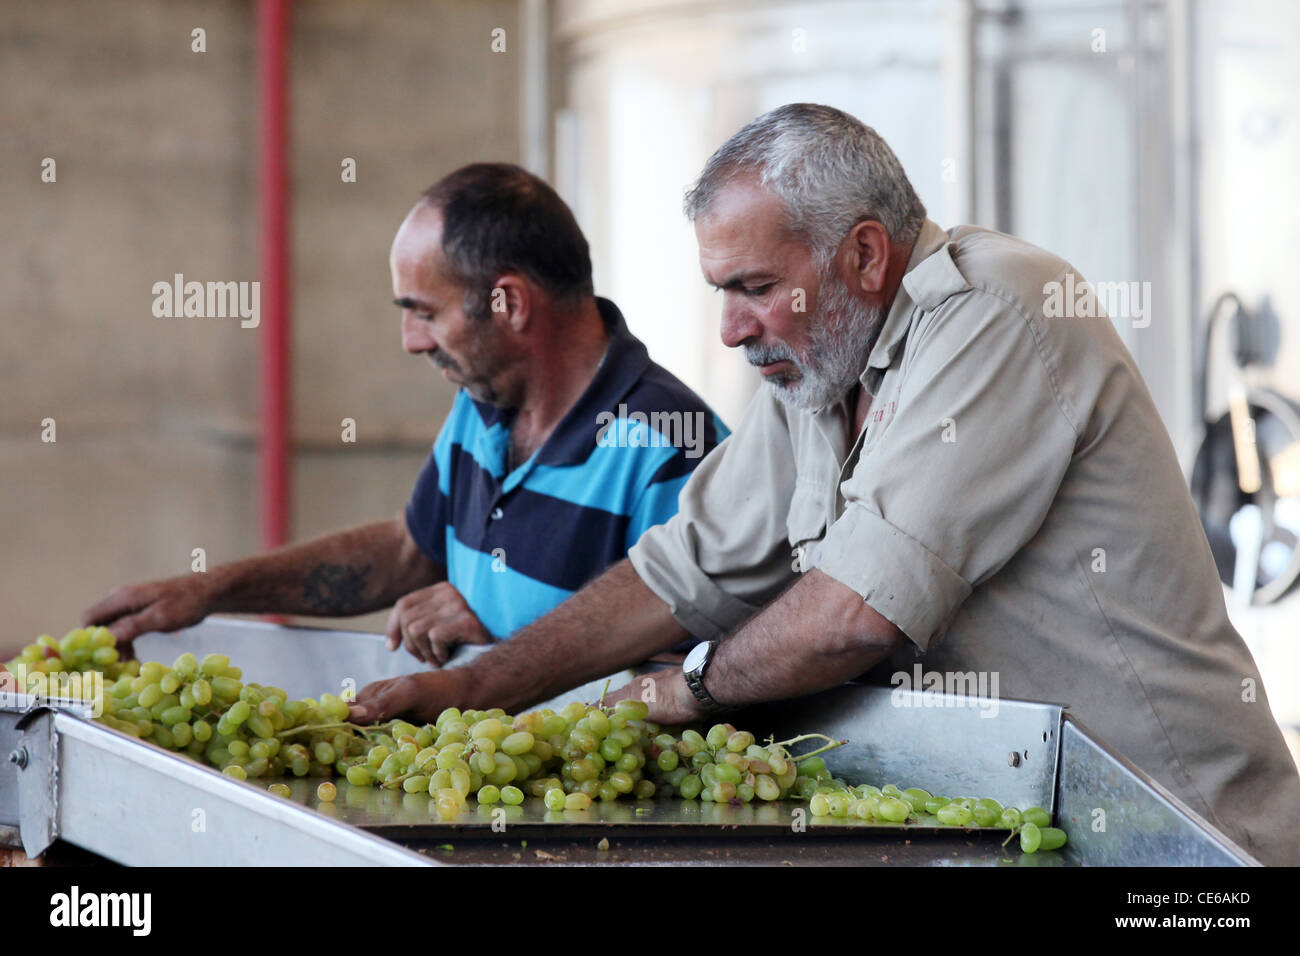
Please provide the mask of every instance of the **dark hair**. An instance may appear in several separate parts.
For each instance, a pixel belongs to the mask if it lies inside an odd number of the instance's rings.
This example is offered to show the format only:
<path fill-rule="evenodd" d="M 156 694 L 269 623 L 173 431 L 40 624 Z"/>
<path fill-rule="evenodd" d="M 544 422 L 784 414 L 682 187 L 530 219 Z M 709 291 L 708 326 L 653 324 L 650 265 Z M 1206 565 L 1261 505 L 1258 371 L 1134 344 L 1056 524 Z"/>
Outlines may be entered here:
<path fill-rule="evenodd" d="M 424 192 L 422 199 L 442 212 L 442 245 L 451 279 L 465 287 L 464 310 L 467 316 L 480 319 L 488 317 L 493 281 L 504 272 L 520 272 L 560 301 L 575 302 L 593 294 L 592 269 L 588 244 L 568 206 L 546 182 L 516 165 L 504 163 L 475 163 L 454 171 Z"/>

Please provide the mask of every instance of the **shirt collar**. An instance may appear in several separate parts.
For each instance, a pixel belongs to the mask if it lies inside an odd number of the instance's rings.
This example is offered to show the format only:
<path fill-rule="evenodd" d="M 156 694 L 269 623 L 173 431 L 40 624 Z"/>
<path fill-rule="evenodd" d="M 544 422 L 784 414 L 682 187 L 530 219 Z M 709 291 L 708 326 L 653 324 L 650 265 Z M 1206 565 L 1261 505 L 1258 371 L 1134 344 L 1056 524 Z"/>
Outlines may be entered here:
<path fill-rule="evenodd" d="M 916 306 L 929 308 L 968 285 L 951 259 L 948 234 L 937 224 L 926 218 L 910 255 L 907 268 L 860 380 L 865 384 L 871 369 L 885 369 L 891 365 L 894 351 L 910 330 Z"/>
<path fill-rule="evenodd" d="M 621 312 L 612 301 L 597 296 L 596 304 L 609 337 L 606 352 L 593 378 L 575 404 L 570 408 L 532 459 L 533 465 L 560 465 L 579 464 L 585 461 L 597 443 L 597 417 L 600 412 L 614 409 L 652 364 L 645 345 L 631 333 Z M 505 412 L 493 406 L 475 401 L 478 411 L 487 427 L 498 421 L 508 429 L 514 417 L 514 412 Z"/>

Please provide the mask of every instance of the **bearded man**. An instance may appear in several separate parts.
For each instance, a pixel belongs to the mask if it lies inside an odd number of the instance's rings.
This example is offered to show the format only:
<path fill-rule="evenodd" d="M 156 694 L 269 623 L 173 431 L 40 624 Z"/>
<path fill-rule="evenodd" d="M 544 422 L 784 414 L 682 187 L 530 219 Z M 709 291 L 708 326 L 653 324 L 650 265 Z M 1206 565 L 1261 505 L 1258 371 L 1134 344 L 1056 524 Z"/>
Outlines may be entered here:
<path fill-rule="evenodd" d="M 721 340 L 744 351 L 766 381 L 735 433 L 705 460 L 683 488 L 676 517 L 642 535 L 626 560 L 470 667 L 374 684 L 360 695 L 362 719 L 406 710 L 429 719 L 445 706 L 518 708 L 647 658 L 692 635 L 701 640 L 682 668 L 657 674 L 652 719 L 684 724 L 724 709 L 814 693 L 868 672 L 909 670 L 922 654 L 926 670 L 996 674 L 1005 697 L 1063 702 L 1086 725 L 1254 855 L 1268 862 L 1300 862 L 1300 779 L 1268 706 L 1254 661 L 1227 616 L 1215 565 L 1167 433 L 1134 362 L 1107 318 L 1049 319 L 1043 292 L 1074 272 L 1064 260 L 1009 236 L 966 225 L 945 231 L 931 221 L 887 143 L 852 116 L 823 106 L 792 104 L 759 117 L 713 154 L 686 200 L 706 281 L 723 292 Z M 1243 680 L 1262 689 L 1243 701 Z"/>

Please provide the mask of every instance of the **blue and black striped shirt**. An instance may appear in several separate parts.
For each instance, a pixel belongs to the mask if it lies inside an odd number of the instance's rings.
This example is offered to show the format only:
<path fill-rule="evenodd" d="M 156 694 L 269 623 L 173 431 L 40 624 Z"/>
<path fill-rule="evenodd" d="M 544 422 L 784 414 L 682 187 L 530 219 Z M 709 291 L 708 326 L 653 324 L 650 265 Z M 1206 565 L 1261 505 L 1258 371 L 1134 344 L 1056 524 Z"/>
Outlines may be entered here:
<path fill-rule="evenodd" d="M 644 531 L 676 514 L 678 494 L 696 464 L 729 433 L 724 424 L 692 390 L 650 359 L 645 346 L 630 333 L 619 310 L 609 300 L 596 299 L 611 340 L 605 357 L 586 390 L 531 459 L 505 473 L 512 413 L 475 401 L 461 390 L 416 483 L 405 514 L 411 536 L 427 557 L 445 568 L 447 577 L 490 633 L 502 639 L 546 613 L 622 557 Z"/>

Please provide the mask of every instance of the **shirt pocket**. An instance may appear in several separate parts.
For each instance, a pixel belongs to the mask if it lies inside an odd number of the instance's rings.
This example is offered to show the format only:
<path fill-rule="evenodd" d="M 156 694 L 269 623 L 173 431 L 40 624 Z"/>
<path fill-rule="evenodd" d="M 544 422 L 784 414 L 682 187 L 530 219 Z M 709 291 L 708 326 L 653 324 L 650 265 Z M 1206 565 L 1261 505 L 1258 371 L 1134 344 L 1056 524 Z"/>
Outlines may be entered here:
<path fill-rule="evenodd" d="M 791 546 L 797 548 L 810 542 L 821 540 L 825 528 L 827 504 L 824 491 L 819 487 L 809 482 L 802 482 L 796 485 L 787 516 L 788 539 Z"/>

